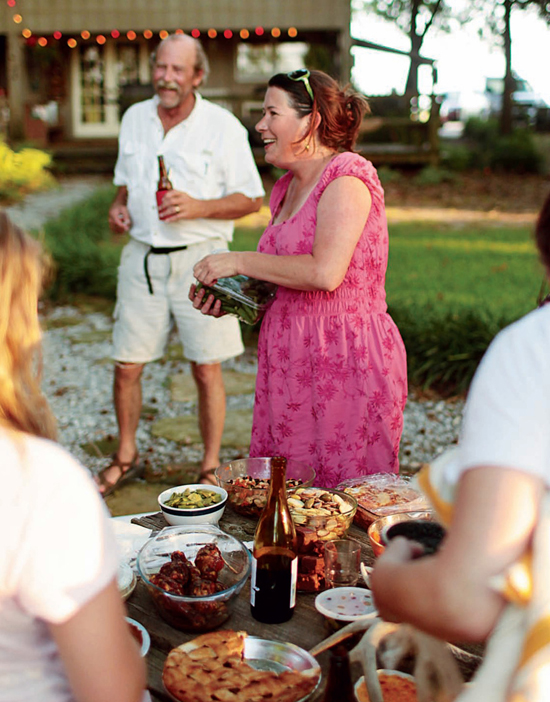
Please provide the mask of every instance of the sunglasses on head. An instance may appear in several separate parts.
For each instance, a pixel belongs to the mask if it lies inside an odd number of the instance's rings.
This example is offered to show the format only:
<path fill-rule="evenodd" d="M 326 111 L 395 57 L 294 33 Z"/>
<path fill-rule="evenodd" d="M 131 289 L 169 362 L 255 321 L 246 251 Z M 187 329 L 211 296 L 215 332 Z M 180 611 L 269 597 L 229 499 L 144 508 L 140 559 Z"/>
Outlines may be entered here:
<path fill-rule="evenodd" d="M 287 73 L 287 77 L 291 80 L 297 82 L 303 82 L 309 96 L 314 103 L 314 94 L 309 81 L 310 73 L 309 69 L 298 69 L 291 72 Z"/>

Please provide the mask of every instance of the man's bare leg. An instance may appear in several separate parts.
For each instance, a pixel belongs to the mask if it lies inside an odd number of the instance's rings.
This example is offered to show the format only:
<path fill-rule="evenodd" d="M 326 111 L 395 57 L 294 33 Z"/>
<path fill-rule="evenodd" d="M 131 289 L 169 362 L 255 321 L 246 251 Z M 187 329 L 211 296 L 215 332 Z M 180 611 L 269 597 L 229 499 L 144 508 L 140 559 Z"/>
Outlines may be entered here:
<path fill-rule="evenodd" d="M 101 472 L 101 480 L 98 484 L 101 492 L 118 481 L 122 473 L 126 471 L 137 455 L 136 436 L 142 405 L 141 375 L 143 370 L 143 364 L 123 363 L 115 363 L 113 392 L 115 409 L 119 433 L 119 445 L 116 454 L 117 462 Z M 119 464 L 124 465 L 123 469 Z"/>
<path fill-rule="evenodd" d="M 204 454 L 201 467 L 201 475 L 219 465 L 219 456 L 225 419 L 226 405 L 226 398 L 221 367 L 221 363 L 211 364 L 199 364 L 192 362 L 191 367 L 192 373 L 197 386 L 198 394 L 198 404 L 199 428 L 204 445 Z M 208 482 L 215 483 L 215 478 L 211 475 L 203 479 Z"/>

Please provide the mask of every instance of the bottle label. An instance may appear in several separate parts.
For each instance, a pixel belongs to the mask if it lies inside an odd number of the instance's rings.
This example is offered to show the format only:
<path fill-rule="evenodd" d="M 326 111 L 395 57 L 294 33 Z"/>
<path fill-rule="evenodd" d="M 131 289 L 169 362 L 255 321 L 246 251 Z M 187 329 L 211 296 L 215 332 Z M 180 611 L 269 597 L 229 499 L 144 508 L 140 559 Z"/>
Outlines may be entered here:
<path fill-rule="evenodd" d="M 251 573 L 250 604 L 256 607 L 258 598 L 262 598 L 260 594 L 262 577 L 258 578 L 258 562 L 254 555 L 252 558 Z M 294 608 L 296 603 L 297 573 L 298 575 L 298 557 L 294 557 L 290 562 L 290 572 L 288 596 L 288 608 Z M 274 588 L 274 583 L 269 583 L 270 588 Z"/>
<path fill-rule="evenodd" d="M 297 578 L 298 570 L 298 557 L 293 559 L 291 566 L 291 579 L 290 606 L 291 608 L 295 607 L 296 603 Z"/>

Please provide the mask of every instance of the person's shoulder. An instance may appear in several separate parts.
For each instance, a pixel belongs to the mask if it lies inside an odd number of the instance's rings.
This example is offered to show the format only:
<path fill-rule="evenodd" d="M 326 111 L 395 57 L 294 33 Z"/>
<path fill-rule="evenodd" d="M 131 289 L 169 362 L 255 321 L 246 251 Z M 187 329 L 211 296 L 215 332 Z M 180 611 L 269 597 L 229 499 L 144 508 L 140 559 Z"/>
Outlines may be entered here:
<path fill-rule="evenodd" d="M 154 98 L 150 98 L 134 103 L 127 108 L 123 114 L 123 118 L 130 118 L 147 114 L 151 113 L 155 106 L 154 103 Z"/>
<path fill-rule="evenodd" d="M 546 365 L 550 364 L 550 357 L 546 351 L 550 346 L 550 304 L 541 308 L 535 309 L 503 329 L 497 334 L 490 345 L 488 355 L 493 357 L 502 355 L 507 356 L 516 360 L 520 357 L 528 356 L 533 362 L 539 361 Z"/>
<path fill-rule="evenodd" d="M 197 106 L 200 112 L 219 121 L 232 125 L 238 126 L 244 129 L 243 125 L 235 115 L 228 109 L 212 101 L 201 96 Z"/>
<path fill-rule="evenodd" d="M 382 194 L 382 189 L 377 172 L 372 163 L 358 153 L 346 151 L 339 153 L 334 157 L 325 171 L 324 178 L 326 184 L 339 177 L 348 176 L 358 178 L 373 192 Z"/>
<path fill-rule="evenodd" d="M 550 303 L 540 308 L 534 309 L 522 317 L 512 323 L 499 332 L 497 338 L 511 339 L 532 338 L 533 336 L 550 337 Z"/>
<path fill-rule="evenodd" d="M 376 176 L 376 171 L 371 162 L 358 153 L 346 151 L 337 154 L 330 163 L 327 170 L 335 175 L 345 175 L 347 174 L 364 178 L 371 178 Z"/>

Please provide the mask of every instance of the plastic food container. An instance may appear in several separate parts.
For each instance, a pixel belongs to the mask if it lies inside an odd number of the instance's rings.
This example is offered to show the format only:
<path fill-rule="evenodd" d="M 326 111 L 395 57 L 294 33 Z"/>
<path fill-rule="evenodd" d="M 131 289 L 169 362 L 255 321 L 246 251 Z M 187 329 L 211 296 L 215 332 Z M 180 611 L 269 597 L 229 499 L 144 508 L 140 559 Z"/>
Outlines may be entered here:
<path fill-rule="evenodd" d="M 147 588 L 160 615 L 172 626 L 181 630 L 198 632 L 209 631 L 221 625 L 230 616 L 237 597 L 247 580 L 251 565 L 251 557 L 243 543 L 214 526 L 207 525 L 168 527 L 149 539 L 139 553 L 137 562 L 139 574 Z M 217 574 L 217 582 L 224 588 L 213 594 L 198 596 L 180 595 L 165 590 L 152 582 L 153 576 L 158 574 L 164 564 L 170 564 L 174 552 L 183 552 L 188 559 L 193 562 L 199 550 L 207 544 L 216 544 L 224 561 L 223 567 Z"/>
<path fill-rule="evenodd" d="M 404 512 L 426 510 L 431 508 L 426 498 L 415 486 L 415 482 L 411 476 L 404 476 L 391 473 L 378 473 L 344 481 L 338 485 L 338 489 L 350 494 L 357 500 L 358 506 L 355 518 L 356 524 L 366 530 L 372 522 L 381 517 Z"/>
<path fill-rule="evenodd" d="M 221 278 L 211 286 L 204 286 L 199 282 L 196 287 L 197 291 L 204 287 L 208 294 L 213 294 L 215 298 L 221 300 L 221 307 L 224 312 L 235 316 L 245 323 L 253 325 L 259 321 L 273 300 L 277 289 L 275 284 L 241 275 L 227 278 Z"/>

